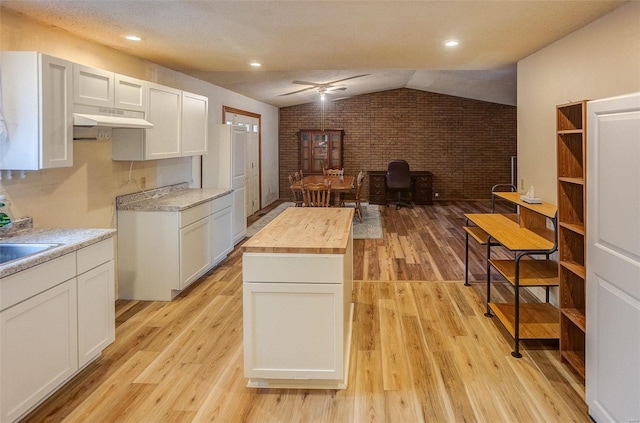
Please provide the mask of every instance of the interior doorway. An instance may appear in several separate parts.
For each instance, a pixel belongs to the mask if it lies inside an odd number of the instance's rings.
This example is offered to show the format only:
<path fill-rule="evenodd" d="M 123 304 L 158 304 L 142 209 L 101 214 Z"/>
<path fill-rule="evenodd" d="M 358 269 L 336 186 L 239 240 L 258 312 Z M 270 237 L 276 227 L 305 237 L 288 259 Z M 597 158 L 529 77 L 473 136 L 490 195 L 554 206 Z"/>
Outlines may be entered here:
<path fill-rule="evenodd" d="M 226 106 L 223 106 L 223 123 L 230 125 L 242 125 L 247 127 L 248 132 L 246 154 L 246 172 L 247 178 L 246 213 L 248 217 L 261 209 L 261 125 L 261 115 L 259 114 Z"/>

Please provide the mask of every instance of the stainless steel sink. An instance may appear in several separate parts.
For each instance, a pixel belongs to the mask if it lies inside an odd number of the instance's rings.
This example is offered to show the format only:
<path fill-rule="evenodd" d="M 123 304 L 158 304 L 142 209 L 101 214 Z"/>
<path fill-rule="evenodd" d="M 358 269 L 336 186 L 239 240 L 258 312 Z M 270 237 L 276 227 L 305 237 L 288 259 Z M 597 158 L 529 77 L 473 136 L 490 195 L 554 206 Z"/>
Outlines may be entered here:
<path fill-rule="evenodd" d="M 10 261 L 19 259 L 42 252 L 60 245 L 62 244 L 42 243 L 0 243 L 0 265 Z"/>

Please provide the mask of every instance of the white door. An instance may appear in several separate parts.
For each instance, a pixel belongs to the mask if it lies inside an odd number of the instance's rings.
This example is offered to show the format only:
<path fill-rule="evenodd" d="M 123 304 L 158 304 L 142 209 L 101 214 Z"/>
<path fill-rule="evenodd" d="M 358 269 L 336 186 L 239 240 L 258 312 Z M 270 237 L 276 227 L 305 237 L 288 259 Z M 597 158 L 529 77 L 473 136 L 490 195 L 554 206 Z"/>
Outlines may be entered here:
<path fill-rule="evenodd" d="M 234 191 L 233 212 L 234 244 L 243 239 L 246 233 L 247 223 L 246 196 L 247 175 L 246 174 L 246 154 L 247 134 L 246 127 L 240 126 L 234 126 L 232 129 L 232 183 L 231 187 Z"/>
<path fill-rule="evenodd" d="M 586 396 L 590 414 L 597 422 L 640 422 L 640 154 L 640 92 L 630 95 L 588 102 L 587 147 L 587 310 L 586 359 Z"/>
<path fill-rule="evenodd" d="M 225 112 L 225 123 L 229 125 L 242 125 L 248 128 L 246 155 L 246 173 L 247 177 L 246 192 L 246 208 L 247 216 L 251 215 L 260 210 L 260 189 L 259 185 L 260 165 L 259 160 L 260 138 L 260 118 L 238 113 Z"/>
<path fill-rule="evenodd" d="M 252 188 L 247 192 L 251 193 L 249 202 L 251 206 L 250 210 L 248 210 L 248 215 L 251 215 L 260 210 L 260 198 L 259 176 L 260 172 L 259 167 L 259 141 L 260 119 L 253 117 L 251 121 L 248 150 L 248 184 Z"/>

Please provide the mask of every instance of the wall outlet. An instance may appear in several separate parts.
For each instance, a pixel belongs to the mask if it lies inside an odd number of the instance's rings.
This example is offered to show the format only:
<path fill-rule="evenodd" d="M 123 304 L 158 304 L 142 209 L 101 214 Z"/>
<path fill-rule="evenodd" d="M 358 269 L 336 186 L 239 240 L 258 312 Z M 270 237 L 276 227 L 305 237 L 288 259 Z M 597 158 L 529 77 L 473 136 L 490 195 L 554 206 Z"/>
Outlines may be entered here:
<path fill-rule="evenodd" d="M 524 190 L 525 188 L 525 180 L 524 178 L 520 178 L 520 190 Z"/>
<path fill-rule="evenodd" d="M 144 189 L 146 188 L 146 176 L 145 178 L 144 176 L 140 178 L 140 183 L 141 187 L 139 188 Z"/>
<path fill-rule="evenodd" d="M 435 192 L 434 195 L 435 198 L 439 198 L 439 193 L 437 192 Z"/>

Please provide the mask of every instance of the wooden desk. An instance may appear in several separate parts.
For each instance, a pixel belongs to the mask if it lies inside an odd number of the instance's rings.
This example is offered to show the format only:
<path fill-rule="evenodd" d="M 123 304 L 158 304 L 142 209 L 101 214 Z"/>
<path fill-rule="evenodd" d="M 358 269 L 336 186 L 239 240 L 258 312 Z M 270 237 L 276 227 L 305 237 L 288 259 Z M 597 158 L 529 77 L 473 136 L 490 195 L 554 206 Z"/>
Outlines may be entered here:
<path fill-rule="evenodd" d="M 517 216 L 492 213 L 486 214 L 465 214 L 467 221 L 466 232 L 467 244 L 470 235 L 486 247 L 487 271 L 487 310 L 485 315 L 489 317 L 495 315 L 514 338 L 514 350 L 511 355 L 520 359 L 519 344 L 520 339 L 559 339 L 559 310 L 549 303 L 549 287 L 558 285 L 558 267 L 556 262 L 549 260 L 547 256 L 557 250 L 557 206 L 548 203 L 531 204 L 520 201 L 520 194 L 508 192 L 495 192 L 494 196 L 499 197 L 519 206 L 519 212 Z M 490 277 L 491 267 L 495 268 L 514 288 L 514 303 L 491 303 L 491 282 Z M 545 287 L 547 295 L 546 303 L 520 303 L 520 287 L 537 287 Z M 491 247 L 498 245 L 502 246 L 516 253 L 514 260 L 491 260 Z M 530 256 L 545 255 L 547 259 L 533 261 Z M 547 229 L 547 219 L 552 222 L 554 230 Z"/>
<path fill-rule="evenodd" d="M 260 388 L 346 389 L 350 353 L 353 310 L 352 298 L 353 280 L 353 246 L 352 223 L 355 212 L 353 208 L 292 208 L 284 211 L 242 246 L 243 276 L 244 371 L 249 380 L 248 386 Z"/>
<path fill-rule="evenodd" d="M 432 204 L 432 173 L 428 171 L 410 171 L 412 182 L 412 201 L 417 205 L 421 205 Z M 388 194 L 388 190 L 386 186 L 386 171 L 368 171 L 369 179 L 369 194 L 368 199 L 370 204 L 379 204 L 383 205 L 387 203 Z"/>

